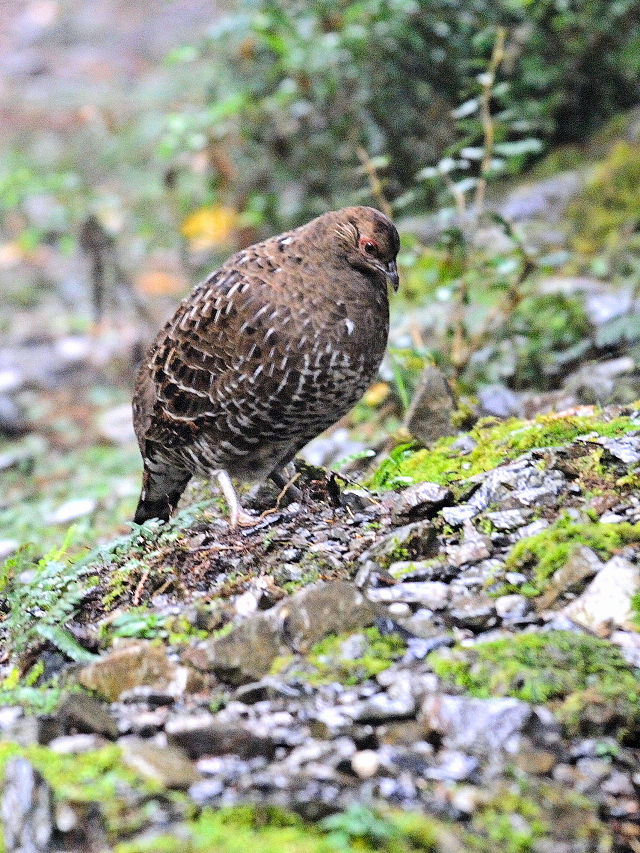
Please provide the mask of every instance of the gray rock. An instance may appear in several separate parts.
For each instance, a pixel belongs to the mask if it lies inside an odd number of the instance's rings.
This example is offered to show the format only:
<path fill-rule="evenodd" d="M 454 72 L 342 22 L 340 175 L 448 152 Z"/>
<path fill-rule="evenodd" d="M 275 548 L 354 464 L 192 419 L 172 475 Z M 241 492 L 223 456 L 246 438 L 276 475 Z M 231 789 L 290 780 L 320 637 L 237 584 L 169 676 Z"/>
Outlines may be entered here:
<path fill-rule="evenodd" d="M 104 705 L 92 696 L 79 693 L 70 693 L 59 708 L 57 715 L 66 732 L 94 733 L 102 735 L 110 739 L 115 739 L 118 735 L 118 728 L 114 719 Z"/>
<path fill-rule="evenodd" d="M 579 546 L 573 552 L 564 566 L 557 570 L 551 578 L 547 587 L 542 595 L 535 602 L 537 611 L 545 610 L 555 602 L 560 595 L 575 588 L 602 569 L 603 565 L 595 552 L 586 546 Z"/>
<path fill-rule="evenodd" d="M 474 631 L 485 630 L 495 624 L 495 602 L 487 595 L 483 593 L 472 595 L 465 594 L 457 596 L 453 601 L 447 613 L 447 617 L 454 626 L 462 628 L 468 628 Z"/>
<path fill-rule="evenodd" d="M 495 601 L 495 607 L 496 613 L 501 619 L 509 621 L 510 620 L 518 619 L 525 615 L 530 606 L 529 600 L 524 596 L 516 594 L 511 594 L 498 597 Z"/>
<path fill-rule="evenodd" d="M 387 720 L 410 718 L 415 716 L 417 708 L 416 700 L 410 692 L 404 692 L 392 697 L 387 692 L 382 692 L 363 700 L 355 702 L 350 705 L 345 706 L 342 710 L 346 716 L 357 722 L 381 722 Z"/>
<path fill-rule="evenodd" d="M 454 749 L 460 749 L 487 758 L 500 751 L 511 752 L 517 747 L 519 736 L 528 732 L 534 721 L 532 710 L 528 704 L 513 698 L 480 699 L 471 697 L 436 694 L 425 696 L 420 712 L 420 718 L 427 732 L 436 733 L 444 738 L 444 743 Z"/>
<path fill-rule="evenodd" d="M 450 449 L 461 455 L 467 455 L 473 451 L 477 445 L 479 443 L 468 434 L 463 434 L 456 439 L 450 446 Z"/>
<path fill-rule="evenodd" d="M 438 754 L 438 763 L 425 769 L 424 776 L 429 779 L 439 781 L 463 782 L 468 780 L 478 771 L 479 765 L 477 758 L 464 752 L 451 749 L 442 749 Z"/>
<path fill-rule="evenodd" d="M 95 734 L 74 734 L 55 737 L 49 742 L 48 747 L 52 752 L 63 755 L 72 755 L 90 752 L 98 749 L 105 745 L 105 740 L 101 737 Z"/>
<path fill-rule="evenodd" d="M 640 566 L 632 563 L 620 556 L 615 556 L 606 563 L 582 594 L 563 609 L 561 613 L 572 621 L 600 635 L 608 635 L 614 627 L 625 627 L 630 624 L 632 616 L 632 598 L 640 587 Z"/>
<path fill-rule="evenodd" d="M 175 696 L 181 695 L 188 688 L 190 677 L 189 670 L 185 667 L 180 667 L 168 659 L 166 650 L 145 640 L 137 640 L 120 644 L 96 661 L 82 668 L 78 673 L 77 677 L 80 684 L 87 689 L 94 691 L 110 701 L 115 701 L 126 691 L 138 686 L 146 686 L 163 689 Z"/>
<path fill-rule="evenodd" d="M 132 736 L 127 736 L 118 740 L 124 763 L 143 777 L 171 789 L 185 789 L 200 780 L 200 774 L 182 750 L 174 746 L 161 746 L 151 741 Z"/>
<path fill-rule="evenodd" d="M 434 365 L 427 365 L 422 372 L 408 412 L 404 423 L 411 435 L 427 447 L 441 437 L 455 434 L 456 430 L 452 423 L 452 415 L 456 407 L 455 397 L 442 371 Z"/>
<path fill-rule="evenodd" d="M 626 661 L 633 667 L 640 668 L 640 634 L 635 631 L 615 631 L 611 634 L 610 641 L 619 647 L 622 654 Z"/>
<path fill-rule="evenodd" d="M 55 525 L 67 524 L 72 521 L 90 514 L 94 512 L 97 506 L 97 501 L 92 498 L 75 498 L 64 503 L 46 517 L 46 524 Z"/>
<path fill-rule="evenodd" d="M 4 561 L 8 557 L 15 553 L 19 549 L 20 545 L 19 541 L 12 539 L 0 539 L 0 561 Z"/>
<path fill-rule="evenodd" d="M 436 483 L 422 482 L 405 489 L 399 493 L 393 492 L 386 493 L 382 500 L 382 504 L 391 514 L 392 520 L 397 523 L 404 523 L 411 520 L 423 517 L 432 517 L 446 503 L 452 500 L 452 492 L 447 488 Z"/>
<path fill-rule="evenodd" d="M 550 522 L 546 519 L 537 519 L 530 523 L 520 528 L 517 533 L 519 539 L 524 539 L 536 535 L 546 529 L 550 526 Z"/>
<path fill-rule="evenodd" d="M 168 720 L 165 726 L 165 731 L 171 743 L 182 748 L 190 758 L 199 758 L 204 755 L 221 755 L 232 753 L 244 758 L 259 756 L 274 757 L 276 745 L 270 737 L 259 735 L 252 731 L 249 726 L 226 722 L 218 722 L 213 715 L 205 711 L 195 715 L 179 715 Z"/>
<path fill-rule="evenodd" d="M 391 533 L 383 537 L 380 541 L 361 557 L 362 560 L 371 559 L 385 565 L 393 561 L 400 555 L 406 558 L 425 558 L 436 555 L 436 540 L 434 527 L 430 521 L 418 521 L 397 528 Z"/>
<path fill-rule="evenodd" d="M 508 510 L 489 512 L 486 515 L 496 529 L 502 531 L 512 531 L 524 526 L 530 516 L 530 512 L 518 509 Z"/>
<path fill-rule="evenodd" d="M 600 287 L 585 296 L 584 305 L 588 318 L 593 326 L 600 326 L 615 318 L 627 313 L 632 309 L 633 293 L 631 289 L 606 290 Z"/>
<path fill-rule="evenodd" d="M 225 636 L 211 638 L 190 657 L 197 667 L 215 672 L 221 678 L 234 684 L 241 684 L 259 680 L 268 673 L 275 658 L 291 651 L 304 653 L 327 634 L 346 632 L 369 626 L 376 620 L 376 610 L 354 584 L 343 580 L 308 587 L 284 600 L 268 611 L 255 614 Z"/>
<path fill-rule="evenodd" d="M 0 812 L 3 826 L 4 846 L 5 853 L 48 853 L 53 830 L 53 800 L 51 790 L 41 775 L 25 757 L 10 757 L 5 765 L 4 782 Z"/>
<path fill-rule="evenodd" d="M 479 406 L 481 414 L 501 418 L 506 418 L 516 416 L 522 416 L 522 403 L 519 395 L 514 392 L 503 385 L 493 385 L 487 386 L 479 391 L 478 396 Z"/>
<path fill-rule="evenodd" d="M 625 436 L 619 439 L 602 438 L 600 442 L 609 454 L 627 465 L 635 464 L 640 461 L 640 437 L 636 436 Z"/>
<path fill-rule="evenodd" d="M 488 558 L 491 554 L 492 548 L 491 544 L 487 537 L 480 537 L 461 543 L 463 544 L 447 546 L 446 549 L 447 558 L 450 564 L 456 567 L 471 563 L 475 563 Z"/>
<path fill-rule="evenodd" d="M 432 610 L 439 610 L 446 606 L 449 596 L 449 588 L 447 584 L 436 581 L 414 582 L 408 582 L 398 583 L 392 586 L 367 590 L 367 597 L 372 601 L 379 603 L 403 602 L 423 605 Z"/>
<path fill-rule="evenodd" d="M 6 394 L 0 393 L 0 435 L 12 437 L 19 437 L 29 432 L 30 426 L 23 412 L 14 400 Z"/>

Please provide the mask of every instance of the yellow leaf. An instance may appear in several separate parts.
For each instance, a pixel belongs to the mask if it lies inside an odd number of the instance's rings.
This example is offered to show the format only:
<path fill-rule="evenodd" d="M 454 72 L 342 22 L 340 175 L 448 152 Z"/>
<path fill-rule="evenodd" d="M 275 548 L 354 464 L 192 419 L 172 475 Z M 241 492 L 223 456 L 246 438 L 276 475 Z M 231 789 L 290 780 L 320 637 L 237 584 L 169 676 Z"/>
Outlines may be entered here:
<path fill-rule="evenodd" d="M 160 270 L 154 269 L 141 273 L 136 279 L 136 286 L 138 290 L 149 295 L 177 294 L 186 289 L 187 282 L 184 276 L 174 274 Z"/>
<path fill-rule="evenodd" d="M 377 382 L 368 390 L 364 396 L 363 400 L 365 404 L 373 408 L 379 406 L 388 397 L 390 390 L 389 385 L 384 382 Z"/>
<path fill-rule="evenodd" d="M 203 207 L 190 214 L 184 221 L 181 228 L 181 232 L 188 240 L 193 250 L 201 250 L 221 246 L 227 242 L 237 221 L 237 212 L 231 208 L 221 205 Z"/>

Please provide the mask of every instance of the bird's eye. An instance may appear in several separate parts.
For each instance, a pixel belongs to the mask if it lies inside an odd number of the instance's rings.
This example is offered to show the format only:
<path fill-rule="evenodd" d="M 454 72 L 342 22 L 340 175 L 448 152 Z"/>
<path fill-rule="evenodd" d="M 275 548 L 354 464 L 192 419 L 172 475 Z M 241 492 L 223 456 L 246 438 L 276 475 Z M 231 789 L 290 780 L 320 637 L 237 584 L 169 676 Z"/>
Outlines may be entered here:
<path fill-rule="evenodd" d="M 371 256 L 376 256 L 378 253 L 378 246 L 374 241 L 370 240 L 361 240 L 361 247 L 365 253 Z"/>

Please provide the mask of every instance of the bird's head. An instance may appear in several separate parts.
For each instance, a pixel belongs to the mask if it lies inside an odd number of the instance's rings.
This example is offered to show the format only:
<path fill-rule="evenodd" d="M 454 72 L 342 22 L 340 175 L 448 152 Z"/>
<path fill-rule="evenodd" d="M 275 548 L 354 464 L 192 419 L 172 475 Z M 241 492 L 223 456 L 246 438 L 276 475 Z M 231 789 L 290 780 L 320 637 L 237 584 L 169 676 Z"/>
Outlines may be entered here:
<path fill-rule="evenodd" d="M 390 282 L 395 292 L 398 288 L 399 280 L 396 262 L 400 241 L 397 229 L 387 216 L 373 208 L 361 206 L 345 208 L 325 216 L 332 218 L 330 231 L 332 238 L 337 240 L 340 252 L 344 255 L 348 264 L 369 277 Z"/>

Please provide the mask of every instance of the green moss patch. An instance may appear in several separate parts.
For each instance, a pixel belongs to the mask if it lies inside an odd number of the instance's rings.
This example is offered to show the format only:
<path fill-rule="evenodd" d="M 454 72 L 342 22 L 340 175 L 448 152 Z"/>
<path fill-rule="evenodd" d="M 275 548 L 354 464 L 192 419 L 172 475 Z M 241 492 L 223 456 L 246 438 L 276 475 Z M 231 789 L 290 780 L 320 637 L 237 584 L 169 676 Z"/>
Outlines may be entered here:
<path fill-rule="evenodd" d="M 568 213 L 575 230 L 574 247 L 582 254 L 593 254 L 604 249 L 612 248 L 630 236 L 629 224 L 637 221 L 640 216 L 640 198 L 638 192 L 640 181 L 640 144 L 620 140 L 612 148 L 608 156 L 597 166 L 592 178 L 579 197 L 570 207 Z"/>
<path fill-rule="evenodd" d="M 159 785 L 143 780 L 135 773 L 122 765 L 120 749 L 115 745 L 108 745 L 98 750 L 72 755 L 59 754 L 43 746 L 22 747 L 13 742 L 2 742 L 0 746 L 0 778 L 4 777 L 4 769 L 8 759 L 19 755 L 27 758 L 42 775 L 51 788 L 56 801 L 79 805 L 98 803 L 107 832 L 112 838 L 125 831 L 136 831 L 145 823 L 144 802 L 154 795 L 160 795 L 164 798 L 175 795 L 162 791 Z"/>
<path fill-rule="evenodd" d="M 536 704 L 547 703 L 571 733 L 598 728 L 598 719 L 603 726 L 618 727 L 620 736 L 627 735 L 640 725 L 640 681 L 637 673 L 629 667 L 617 648 L 607 641 L 585 634 L 562 631 L 526 634 L 464 648 L 458 647 L 429 655 L 428 660 L 435 673 L 446 682 L 463 688 L 472 695 L 482 698 L 494 696 L 511 696 Z M 602 716 L 593 712 L 600 708 L 607 711 Z"/>
<path fill-rule="evenodd" d="M 313 685 L 335 682 L 352 685 L 365 681 L 391 666 L 393 662 L 402 656 L 406 648 L 404 641 L 396 634 L 381 635 L 377 627 L 371 627 L 354 634 L 330 635 L 315 645 L 305 657 L 290 656 L 276 659 L 272 669 L 273 673 L 285 673 L 288 678 L 302 679 Z M 360 646 L 358 656 L 352 659 L 344 656 L 344 643 L 352 639 Z"/>
<path fill-rule="evenodd" d="M 416 482 L 429 481 L 447 485 L 487 471 L 532 449 L 566 445 L 581 435 L 592 433 L 602 436 L 616 437 L 638 428 L 628 417 L 620 417 L 605 421 L 595 416 L 568 416 L 542 415 L 532 421 L 525 421 L 514 418 L 499 422 L 492 418 L 483 419 L 468 433 L 478 444 L 469 454 L 461 455 L 451 448 L 456 437 L 449 437 L 439 440 L 432 448 L 416 450 L 413 445 L 402 445 L 396 448 L 378 469 L 369 482 L 371 488 L 390 489 Z"/>
<path fill-rule="evenodd" d="M 602 523 L 573 521 L 565 515 L 552 525 L 538 534 L 521 540 L 513 547 L 507 558 L 505 567 L 507 571 L 533 570 L 533 584 L 529 586 L 529 595 L 536 595 L 541 592 L 549 578 L 565 564 L 575 549 L 580 546 L 586 546 L 593 549 L 602 558 L 607 558 L 617 550 L 628 544 L 640 542 L 640 524 L 620 523 L 615 525 Z"/>

